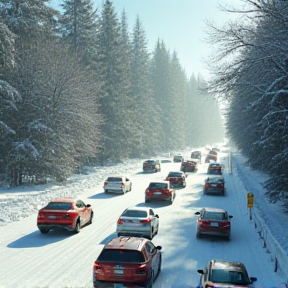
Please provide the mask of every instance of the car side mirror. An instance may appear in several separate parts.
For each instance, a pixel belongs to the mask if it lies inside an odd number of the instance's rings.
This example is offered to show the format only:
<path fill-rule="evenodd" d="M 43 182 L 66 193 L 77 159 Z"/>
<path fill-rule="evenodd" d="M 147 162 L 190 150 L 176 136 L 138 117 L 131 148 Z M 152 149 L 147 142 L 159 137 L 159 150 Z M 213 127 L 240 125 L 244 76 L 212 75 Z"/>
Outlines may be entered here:
<path fill-rule="evenodd" d="M 159 215 L 157 214 L 154 216 L 157 218 L 159 218 Z"/>
<path fill-rule="evenodd" d="M 86 204 L 87 209 L 88 208 L 91 207 L 91 204 Z"/>
<path fill-rule="evenodd" d="M 251 284 L 252 283 L 254 282 L 258 280 L 257 279 L 256 277 L 250 277 Z"/>
<path fill-rule="evenodd" d="M 197 215 L 200 215 L 200 212 L 196 212 L 193 214 Z"/>
<path fill-rule="evenodd" d="M 161 250 L 162 248 L 162 246 L 156 246 L 157 251 L 158 250 Z"/>
<path fill-rule="evenodd" d="M 204 270 L 197 270 L 198 273 L 203 275 L 204 274 Z"/>

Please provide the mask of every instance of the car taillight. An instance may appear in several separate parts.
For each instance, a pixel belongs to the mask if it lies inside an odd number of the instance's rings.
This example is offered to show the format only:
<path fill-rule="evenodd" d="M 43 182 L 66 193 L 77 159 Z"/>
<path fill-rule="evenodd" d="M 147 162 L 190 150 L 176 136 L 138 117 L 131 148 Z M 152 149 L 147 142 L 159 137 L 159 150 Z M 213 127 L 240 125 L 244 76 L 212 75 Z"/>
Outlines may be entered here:
<path fill-rule="evenodd" d="M 222 222 L 222 227 L 230 227 L 230 222 L 228 221 L 224 221 L 226 222 Z"/>
<path fill-rule="evenodd" d="M 210 186 L 210 184 L 206 183 L 205 186 L 205 187 L 207 190 Z"/>
<path fill-rule="evenodd" d="M 135 271 L 137 275 L 146 275 L 148 271 L 147 272 L 146 266 L 148 265 L 145 264 L 143 264 L 139 266 L 136 270 L 137 271 Z"/>
<path fill-rule="evenodd" d="M 124 183 L 122 181 L 120 184 L 122 188 L 124 187 Z"/>
<path fill-rule="evenodd" d="M 43 213 L 38 213 L 38 219 L 44 219 L 45 217 Z"/>
<path fill-rule="evenodd" d="M 65 220 L 71 219 L 71 215 L 67 213 L 63 216 L 63 219 L 67 219 Z"/>
<path fill-rule="evenodd" d="M 95 277 L 97 273 L 98 275 L 101 274 L 103 275 L 104 273 L 104 269 L 103 271 L 102 266 L 95 261 L 94 264 L 93 271 L 94 269 Z"/>
<path fill-rule="evenodd" d="M 146 194 L 150 192 L 149 188 L 148 190 L 147 188 L 145 191 Z"/>
<path fill-rule="evenodd" d="M 140 220 L 140 223 L 143 224 L 150 223 L 151 221 L 151 220 L 149 217 L 148 219 L 142 220 Z"/>
<path fill-rule="evenodd" d="M 104 186 L 108 184 L 108 182 L 106 180 L 104 183 Z"/>
<path fill-rule="evenodd" d="M 119 218 L 117 222 L 119 224 L 123 224 L 124 223 L 123 219 Z"/>

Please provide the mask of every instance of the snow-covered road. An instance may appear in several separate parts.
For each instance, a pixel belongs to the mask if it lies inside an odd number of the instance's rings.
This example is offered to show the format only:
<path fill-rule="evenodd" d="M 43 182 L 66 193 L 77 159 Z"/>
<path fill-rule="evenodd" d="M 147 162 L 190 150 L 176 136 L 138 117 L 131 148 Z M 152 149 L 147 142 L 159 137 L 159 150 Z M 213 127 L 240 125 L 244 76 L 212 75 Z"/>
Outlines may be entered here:
<path fill-rule="evenodd" d="M 111 167 L 105 171 L 106 175 L 117 175 L 121 173 L 129 173 L 133 183 L 132 191 L 124 195 L 103 194 L 104 173 L 91 174 L 82 180 L 59 188 L 50 187 L 49 192 L 39 191 L 33 197 L 27 196 L 19 189 L 19 193 L 0 195 L 2 203 L 10 197 L 22 197 L 20 203 L 15 200 L 15 216 L 19 221 L 9 221 L 0 228 L 0 288 L 69 288 L 92 287 L 92 265 L 105 243 L 115 236 L 116 222 L 119 216 L 126 207 L 135 205 L 142 206 L 149 205 L 144 203 L 144 192 L 150 181 L 155 180 L 163 180 L 169 171 L 179 170 L 180 163 L 162 163 L 161 173 L 147 174 L 142 173 L 140 160 L 129 164 L 129 166 Z M 154 288 L 181 288 L 196 287 L 199 281 L 199 275 L 196 269 L 203 269 L 210 259 L 221 259 L 244 262 L 251 276 L 259 278 L 254 287 L 269 288 L 284 287 L 284 276 L 274 272 L 274 263 L 270 253 L 263 246 L 261 239 L 249 217 L 245 199 L 247 191 L 236 176 L 224 173 L 227 188 L 225 196 L 213 196 L 203 195 L 202 191 L 204 180 L 207 176 L 207 164 L 201 164 L 197 173 L 188 176 L 186 188 L 177 190 L 177 195 L 173 205 L 168 205 L 164 203 L 148 203 L 160 217 L 160 227 L 158 235 L 153 238 L 152 242 L 163 247 L 162 252 L 163 260 L 161 273 L 154 284 Z M 94 220 L 92 224 L 82 229 L 80 233 L 75 235 L 64 231 L 51 231 L 47 234 L 41 234 L 38 230 L 36 224 L 37 213 L 34 207 L 39 205 L 39 201 L 44 202 L 53 196 L 66 196 L 75 195 L 80 196 L 86 202 L 91 204 L 94 210 Z M 204 206 L 224 208 L 232 215 L 232 237 L 230 241 L 208 239 L 196 239 L 196 216 L 193 214 Z M 5 217 L 5 205 L 1 205 L 1 218 Z M 227 165 L 226 153 L 222 153 L 222 161 Z M 9 212 L 11 208 L 9 204 L 6 208 Z M 25 215 L 25 204 L 28 211 Z"/>

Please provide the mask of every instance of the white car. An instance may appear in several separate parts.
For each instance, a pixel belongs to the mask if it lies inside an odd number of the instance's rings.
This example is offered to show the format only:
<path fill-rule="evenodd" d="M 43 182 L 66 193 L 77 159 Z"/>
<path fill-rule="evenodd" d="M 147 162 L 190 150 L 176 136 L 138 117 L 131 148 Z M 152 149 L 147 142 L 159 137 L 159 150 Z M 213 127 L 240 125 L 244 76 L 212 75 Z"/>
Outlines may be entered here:
<path fill-rule="evenodd" d="M 105 193 L 112 192 L 120 193 L 124 194 L 132 190 L 132 183 L 130 179 L 125 176 L 110 176 L 105 180 L 103 188 Z"/>
<path fill-rule="evenodd" d="M 159 215 L 154 213 L 153 209 L 146 207 L 142 207 L 134 206 L 136 207 L 131 207 L 124 210 L 124 211 L 120 216 L 117 222 L 117 227 L 116 232 L 118 236 L 132 236 L 143 237 L 147 238 L 151 240 L 158 232 L 159 226 Z"/>

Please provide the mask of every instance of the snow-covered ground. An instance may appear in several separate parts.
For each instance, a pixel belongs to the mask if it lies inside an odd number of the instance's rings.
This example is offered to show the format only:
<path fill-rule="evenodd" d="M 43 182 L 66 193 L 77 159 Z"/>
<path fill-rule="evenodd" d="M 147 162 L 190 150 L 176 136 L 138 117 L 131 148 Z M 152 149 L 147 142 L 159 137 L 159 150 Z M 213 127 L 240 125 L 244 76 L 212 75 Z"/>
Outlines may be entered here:
<path fill-rule="evenodd" d="M 115 236 L 116 221 L 126 207 L 135 205 L 144 206 L 144 191 L 150 181 L 161 180 L 172 170 L 179 170 L 179 163 L 162 163 L 161 173 L 142 174 L 142 159 L 134 159 L 122 164 L 106 167 L 97 167 L 91 170 L 85 175 L 75 175 L 65 184 L 58 185 L 54 183 L 43 185 L 9 189 L 4 187 L 0 188 L 0 288 L 69 288 L 92 287 L 92 265 L 104 244 Z M 283 213 L 279 204 L 270 204 L 264 195 L 262 184 L 267 177 L 263 174 L 249 169 L 245 164 L 245 160 L 240 154 L 234 153 L 232 174 L 228 173 L 228 151 L 222 149 L 221 160 L 225 166 L 226 196 L 222 197 L 203 195 L 202 191 L 204 180 L 207 176 L 207 164 L 200 165 L 198 172 L 187 177 L 187 188 L 177 190 L 177 195 L 173 205 L 159 204 L 149 204 L 160 217 L 160 225 L 159 234 L 153 238 L 152 242 L 163 247 L 163 256 L 162 271 L 154 284 L 154 288 L 177 288 L 196 287 L 199 281 L 197 269 L 201 269 L 213 258 L 244 262 L 251 276 L 259 278 L 254 287 L 261 288 L 283 288 L 288 279 L 288 215 Z M 95 217 L 92 224 L 84 228 L 76 235 L 63 231 L 51 231 L 43 236 L 36 227 L 37 210 L 50 200 L 59 196 L 78 196 L 92 205 Z M 224 208 L 232 215 L 232 241 L 226 241 L 196 238 L 196 218 L 194 213 L 205 206 Z M 132 191 L 124 195 L 107 195 L 103 193 L 103 182 L 108 175 L 126 174 L 132 179 L 133 185 Z M 251 220 L 247 204 L 247 191 L 254 193 L 254 206 Z"/>

